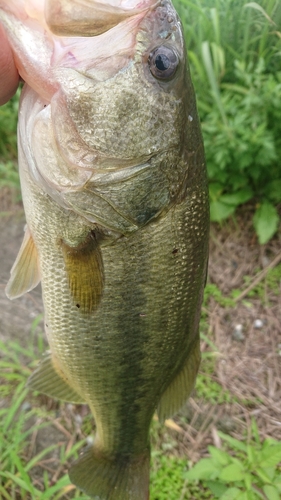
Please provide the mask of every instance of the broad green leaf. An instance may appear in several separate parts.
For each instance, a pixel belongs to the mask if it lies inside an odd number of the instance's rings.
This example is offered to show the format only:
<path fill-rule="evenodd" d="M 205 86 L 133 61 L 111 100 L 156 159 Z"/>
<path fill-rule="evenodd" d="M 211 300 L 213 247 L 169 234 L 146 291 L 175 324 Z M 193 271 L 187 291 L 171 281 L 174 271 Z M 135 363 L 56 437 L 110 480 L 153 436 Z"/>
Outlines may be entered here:
<path fill-rule="evenodd" d="M 244 476 L 243 466 L 236 463 L 229 465 L 222 469 L 219 478 L 224 481 L 228 482 L 232 482 L 239 481 L 243 480 Z"/>
<path fill-rule="evenodd" d="M 202 459 L 198 462 L 196 463 L 194 467 L 185 473 L 184 476 L 187 479 L 192 480 L 211 479 L 215 479 L 218 475 L 220 471 L 214 463 L 213 460 L 206 458 L 207 459 Z"/>
<path fill-rule="evenodd" d="M 270 477 L 267 474 L 265 470 L 259 467 L 257 467 L 255 471 L 257 475 L 263 482 L 264 483 L 270 483 L 272 482 Z"/>
<path fill-rule="evenodd" d="M 228 490 L 229 490 L 228 486 L 224 484 L 219 481 L 205 481 L 206 486 L 208 487 L 215 497 L 219 498 Z"/>
<path fill-rule="evenodd" d="M 278 465 L 281 460 L 281 443 L 268 447 L 265 449 L 261 450 L 260 454 L 260 458 L 259 465 L 263 468 L 270 467 Z"/>
<path fill-rule="evenodd" d="M 236 500 L 252 500 L 252 496 L 251 494 L 250 496 L 251 492 L 246 492 L 248 491 L 243 492 L 242 490 L 242 492 L 240 491 L 236 498 Z"/>
<path fill-rule="evenodd" d="M 266 495 L 268 499 L 269 500 L 280 500 L 280 496 L 278 491 L 277 488 L 271 485 L 267 485 L 265 486 L 264 486 L 263 490 Z"/>
<path fill-rule="evenodd" d="M 220 197 L 220 201 L 228 205 L 233 205 L 237 206 L 246 202 L 252 198 L 253 196 L 253 191 L 250 189 L 244 189 L 232 194 L 227 194 L 223 195 Z"/>
<path fill-rule="evenodd" d="M 240 451 L 247 452 L 247 445 L 241 441 L 239 441 L 236 439 L 220 431 L 218 433 L 219 437 L 220 437 L 229 444 L 231 445 L 231 447 Z"/>
<path fill-rule="evenodd" d="M 219 201 L 215 201 L 210 203 L 210 213 L 211 221 L 215 222 L 219 222 L 225 219 L 234 213 L 236 206 L 234 205 L 228 205 Z"/>
<path fill-rule="evenodd" d="M 246 474 L 245 472 L 243 479 L 247 489 L 250 490 L 252 489 L 252 485 L 255 481 L 255 479 L 251 473 L 247 472 Z"/>
<path fill-rule="evenodd" d="M 262 450 L 260 456 L 260 461 L 259 463 L 260 467 L 273 467 L 281 462 L 281 442 L 280 444 L 276 446 L 272 446 L 272 449 Z"/>
<path fill-rule="evenodd" d="M 277 203 L 281 201 L 281 179 L 277 179 L 267 184 L 265 188 L 265 193 L 268 198 L 273 202 Z"/>
<path fill-rule="evenodd" d="M 263 202 L 256 211 L 253 219 L 253 223 L 258 236 L 259 242 L 260 244 L 264 244 L 269 241 L 276 231 L 278 226 L 279 218 L 276 208 L 272 204 L 268 202 Z"/>
<path fill-rule="evenodd" d="M 267 467 L 263 468 L 264 473 L 267 475 L 271 482 L 272 482 L 272 481 L 276 474 L 276 467 L 274 466 L 272 467 Z M 281 476 L 280 478 L 280 483 L 281 481 Z"/>
<path fill-rule="evenodd" d="M 210 182 L 212 183 L 209 183 L 209 192 L 211 201 L 217 201 L 220 197 L 223 191 L 223 185 L 219 183 L 214 182 Z"/>
<path fill-rule="evenodd" d="M 277 477 L 275 477 L 274 481 L 272 481 L 273 484 L 279 488 L 280 486 L 280 492 L 281 490 L 281 478 L 280 469 L 277 474 L 278 474 Z"/>
<path fill-rule="evenodd" d="M 213 446 L 209 446 L 208 449 L 213 458 L 220 464 L 222 465 L 226 465 L 229 464 L 230 460 L 229 459 L 229 455 L 225 452 Z"/>
<path fill-rule="evenodd" d="M 226 492 L 220 497 L 220 500 L 233 500 L 237 499 L 238 495 L 240 494 L 241 490 L 235 487 L 231 487 L 233 488 L 228 488 Z"/>

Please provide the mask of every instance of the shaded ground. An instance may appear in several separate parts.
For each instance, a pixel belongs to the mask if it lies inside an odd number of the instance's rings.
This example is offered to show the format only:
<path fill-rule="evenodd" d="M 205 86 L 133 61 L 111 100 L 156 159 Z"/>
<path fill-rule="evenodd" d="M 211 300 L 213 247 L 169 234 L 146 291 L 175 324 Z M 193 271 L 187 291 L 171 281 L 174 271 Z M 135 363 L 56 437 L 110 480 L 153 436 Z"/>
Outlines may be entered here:
<path fill-rule="evenodd" d="M 251 226 L 251 209 L 244 208 L 236 222 L 230 222 L 226 227 L 211 226 L 208 300 L 203 309 L 202 336 L 203 361 L 202 366 L 203 382 L 181 413 L 163 427 L 155 422 L 152 438 L 153 443 L 167 453 L 184 455 L 193 461 L 206 454 L 208 444 L 221 445 L 217 431 L 221 430 L 241 439 L 251 435 L 251 418 L 255 416 L 262 439 L 268 436 L 281 440 L 281 272 L 280 262 L 281 234 L 267 245 L 260 247 Z M 5 297 L 4 288 L 23 237 L 24 215 L 20 205 L 15 206 L 7 193 L 0 195 L 0 244 L 1 248 L 0 271 L 0 340 L 16 339 L 22 346 L 26 344 L 33 320 L 42 312 L 42 303 L 39 288 L 12 303 Z M 44 396 L 41 404 L 59 411 L 53 421 L 53 432 L 49 429 L 37 432 L 36 423 L 28 452 L 30 456 L 52 443 L 63 442 L 70 448 L 77 437 L 81 438 L 88 424 L 81 426 L 88 414 L 86 406 L 58 405 Z M 65 466 L 60 466 L 59 456 L 52 455 L 41 466 L 51 472 L 54 483 Z M 40 477 L 41 471 L 40 467 L 34 473 L 34 478 Z M 268 273 L 269 268 L 277 272 L 273 275 Z"/>
<path fill-rule="evenodd" d="M 218 404 L 206 403 L 195 398 L 189 402 L 194 411 L 191 422 L 187 427 L 191 437 L 191 457 L 198 460 L 198 454 L 205 453 L 207 443 L 219 445 L 218 429 L 231 434 L 238 439 L 251 437 L 251 417 L 256 418 L 261 438 L 272 437 L 281 441 L 281 267 L 281 237 L 280 233 L 268 244 L 262 247 L 257 244 L 257 240 L 251 225 L 252 210 L 244 207 L 236 222 L 229 222 L 226 227 L 211 226 L 209 282 L 215 284 L 222 293 L 222 297 L 217 300 L 211 296 L 208 305 L 207 315 L 208 335 L 216 346 L 217 352 L 214 372 L 210 374 L 211 379 L 219 384 L 229 395 L 229 402 Z M 231 293 L 237 298 L 229 306 L 225 300 Z M 202 341 L 202 348 L 205 353 L 211 350 L 207 342 Z M 202 371 L 207 359 L 203 358 Z"/>

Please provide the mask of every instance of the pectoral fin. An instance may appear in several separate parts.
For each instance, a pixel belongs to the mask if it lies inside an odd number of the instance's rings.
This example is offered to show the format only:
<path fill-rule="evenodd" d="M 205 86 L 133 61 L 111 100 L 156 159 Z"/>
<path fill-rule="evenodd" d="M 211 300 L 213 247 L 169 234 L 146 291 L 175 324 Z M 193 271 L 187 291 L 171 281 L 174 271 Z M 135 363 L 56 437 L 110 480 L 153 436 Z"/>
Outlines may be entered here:
<path fill-rule="evenodd" d="M 37 249 L 34 242 L 28 227 L 27 226 L 25 233 L 24 238 L 15 262 L 11 270 L 11 276 L 8 282 L 5 291 L 7 296 L 10 300 L 17 298 L 36 287 L 40 281 L 39 263 Z"/>
<path fill-rule="evenodd" d="M 180 410 L 188 398 L 194 386 L 201 359 L 200 350 L 200 342 L 198 337 L 191 348 L 190 354 L 182 369 L 165 391 L 160 401 L 157 411 L 159 419 L 162 422 Z"/>
<path fill-rule="evenodd" d="M 62 241 L 62 250 L 69 281 L 69 286 L 75 305 L 84 312 L 90 313 L 96 310 L 100 302 L 103 290 L 104 279 L 103 272 L 103 263 L 100 249 L 94 232 L 91 232 L 85 240 L 78 247 L 71 247 Z"/>
<path fill-rule="evenodd" d="M 38 367 L 29 378 L 27 383 L 28 387 L 54 398 L 73 403 L 84 403 L 83 399 L 71 386 L 67 378 L 55 363 L 50 352 L 47 352 L 44 356 Z"/>

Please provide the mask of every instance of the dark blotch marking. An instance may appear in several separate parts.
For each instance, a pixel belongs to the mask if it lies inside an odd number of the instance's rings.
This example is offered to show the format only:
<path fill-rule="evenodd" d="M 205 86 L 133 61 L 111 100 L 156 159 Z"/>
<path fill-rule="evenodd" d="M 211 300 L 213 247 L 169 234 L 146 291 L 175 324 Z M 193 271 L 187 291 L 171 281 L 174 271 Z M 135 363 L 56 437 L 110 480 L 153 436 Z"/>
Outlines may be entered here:
<path fill-rule="evenodd" d="M 159 209 L 147 208 L 143 210 L 142 213 L 139 213 L 136 218 L 138 224 L 145 224 L 155 217 L 159 211 Z"/>
<path fill-rule="evenodd" d="M 178 249 L 176 247 L 172 252 L 172 254 L 177 254 L 178 253 Z"/>

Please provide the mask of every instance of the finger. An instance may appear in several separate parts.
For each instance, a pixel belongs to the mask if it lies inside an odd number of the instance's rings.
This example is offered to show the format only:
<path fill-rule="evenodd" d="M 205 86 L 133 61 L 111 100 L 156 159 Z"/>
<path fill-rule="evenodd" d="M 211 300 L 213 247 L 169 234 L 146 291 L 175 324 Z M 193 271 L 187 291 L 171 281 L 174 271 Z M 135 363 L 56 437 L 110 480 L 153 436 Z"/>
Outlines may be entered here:
<path fill-rule="evenodd" d="M 3 28 L 0 23 L 0 106 L 6 102 L 13 96 L 17 89 L 19 81 L 19 75 L 14 62 L 13 54 L 6 37 Z"/>

